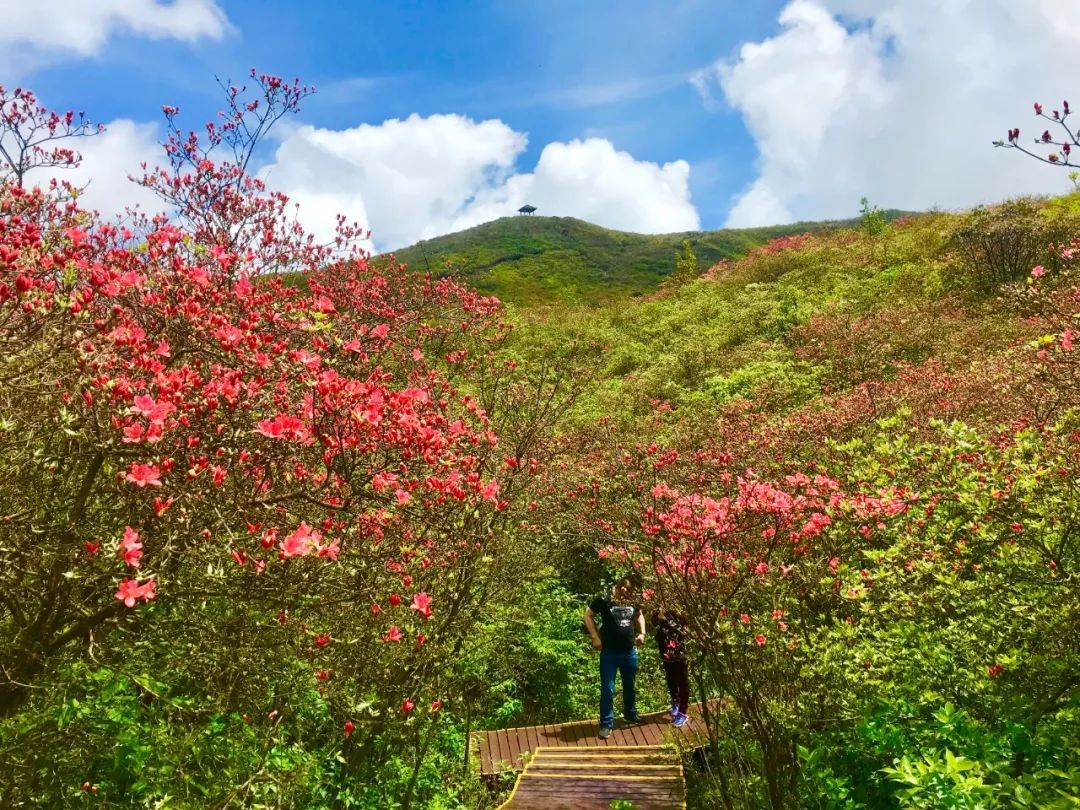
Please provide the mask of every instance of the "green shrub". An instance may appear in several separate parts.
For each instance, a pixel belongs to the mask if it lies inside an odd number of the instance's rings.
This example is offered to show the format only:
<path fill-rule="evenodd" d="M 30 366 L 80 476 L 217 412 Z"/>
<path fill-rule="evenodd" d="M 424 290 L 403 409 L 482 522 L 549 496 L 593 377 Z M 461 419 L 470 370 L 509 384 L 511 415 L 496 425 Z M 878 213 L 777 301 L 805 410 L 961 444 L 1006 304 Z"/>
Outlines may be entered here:
<path fill-rule="evenodd" d="M 1032 199 L 1020 198 L 989 209 L 976 209 L 953 234 L 952 243 L 960 262 L 958 282 L 977 294 L 985 295 L 997 289 L 1000 285 L 1025 279 L 1036 264 L 1055 270 L 1061 265 L 1060 250 L 1080 232 L 1080 219 L 1075 215 L 1046 216 Z"/>

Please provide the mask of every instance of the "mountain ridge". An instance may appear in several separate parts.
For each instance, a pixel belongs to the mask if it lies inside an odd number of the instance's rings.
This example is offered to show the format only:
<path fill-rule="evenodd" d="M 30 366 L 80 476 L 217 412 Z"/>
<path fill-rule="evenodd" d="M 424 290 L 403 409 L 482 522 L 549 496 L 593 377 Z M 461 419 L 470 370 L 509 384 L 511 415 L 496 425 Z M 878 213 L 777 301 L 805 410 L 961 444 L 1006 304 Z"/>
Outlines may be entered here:
<path fill-rule="evenodd" d="M 572 217 L 508 216 L 382 254 L 380 258 L 395 257 L 401 263 L 440 275 L 452 275 L 486 294 L 494 295 L 510 303 L 527 307 L 556 301 L 598 304 L 655 291 L 675 266 L 675 253 L 689 238 L 701 272 L 722 259 L 735 259 L 752 249 L 777 237 L 853 226 L 858 219 L 805 222 L 751 228 L 647 234 L 613 230 Z M 910 212 L 888 211 L 885 216 L 894 219 Z"/>

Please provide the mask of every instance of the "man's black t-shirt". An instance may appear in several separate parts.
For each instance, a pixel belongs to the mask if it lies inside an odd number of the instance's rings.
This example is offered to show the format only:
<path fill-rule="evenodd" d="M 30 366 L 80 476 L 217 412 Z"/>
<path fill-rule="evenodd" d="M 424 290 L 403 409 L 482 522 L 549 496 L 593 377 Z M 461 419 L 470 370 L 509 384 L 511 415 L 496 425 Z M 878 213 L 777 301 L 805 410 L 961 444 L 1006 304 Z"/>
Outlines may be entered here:
<path fill-rule="evenodd" d="M 600 622 L 599 630 L 603 649 L 614 651 L 629 651 L 634 649 L 636 633 L 635 621 L 640 611 L 635 605 L 614 603 L 607 597 L 597 596 L 589 606 Z"/>

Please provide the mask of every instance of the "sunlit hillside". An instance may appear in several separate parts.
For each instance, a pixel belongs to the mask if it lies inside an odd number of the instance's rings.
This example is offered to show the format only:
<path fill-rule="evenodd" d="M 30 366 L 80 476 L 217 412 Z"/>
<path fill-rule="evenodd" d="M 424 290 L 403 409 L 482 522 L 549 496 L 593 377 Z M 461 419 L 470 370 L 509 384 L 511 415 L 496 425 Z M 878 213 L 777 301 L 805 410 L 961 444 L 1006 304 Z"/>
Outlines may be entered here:
<path fill-rule="evenodd" d="M 568 217 L 516 216 L 499 219 L 463 231 L 430 239 L 394 252 L 397 258 L 415 269 L 454 276 L 484 292 L 514 304 L 530 306 L 556 302 L 601 303 L 653 291 L 675 267 L 675 254 L 688 238 L 702 268 L 721 260 L 735 258 L 778 236 L 833 229 L 846 223 L 820 222 L 747 229 L 735 229 L 655 235 L 646 235 L 612 230 Z M 888 212 L 891 219 L 901 212 Z"/>

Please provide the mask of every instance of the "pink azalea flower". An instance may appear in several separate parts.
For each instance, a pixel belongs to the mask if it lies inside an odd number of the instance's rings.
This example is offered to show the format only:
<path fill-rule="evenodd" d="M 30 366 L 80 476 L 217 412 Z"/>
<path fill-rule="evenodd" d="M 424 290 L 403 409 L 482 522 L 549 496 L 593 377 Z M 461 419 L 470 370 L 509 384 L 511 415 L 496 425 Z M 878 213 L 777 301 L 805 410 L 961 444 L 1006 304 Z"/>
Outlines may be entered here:
<path fill-rule="evenodd" d="M 120 542 L 119 550 L 126 564 L 135 568 L 139 567 L 140 561 L 143 554 L 143 545 L 140 541 L 140 536 L 132 527 L 128 526 L 125 530 L 123 537 Z"/>
<path fill-rule="evenodd" d="M 129 608 L 134 607 L 137 599 L 142 599 L 145 603 L 156 597 L 155 588 L 155 580 L 151 578 L 141 585 L 136 580 L 125 579 L 120 582 L 115 598 L 123 602 Z"/>
<path fill-rule="evenodd" d="M 133 401 L 133 408 L 140 416 L 148 416 L 156 406 L 155 400 L 148 395 L 137 395 Z"/>
<path fill-rule="evenodd" d="M 156 486 L 160 487 L 162 485 L 159 468 L 155 465 L 133 463 L 125 476 L 125 480 L 141 488 L 148 486 Z"/>
<path fill-rule="evenodd" d="M 144 429 L 142 425 L 137 423 L 133 423 L 126 426 L 123 431 L 122 443 L 136 443 L 141 440 L 144 432 Z"/>
<path fill-rule="evenodd" d="M 300 527 L 284 539 L 281 544 L 282 557 L 288 558 L 306 556 L 312 552 L 321 538 L 319 532 L 312 529 L 305 523 L 301 523 Z"/>
<path fill-rule="evenodd" d="M 420 592 L 415 594 L 412 603 L 411 608 L 418 611 L 426 618 L 430 618 L 432 614 L 430 606 L 431 598 L 426 592 Z"/>
<path fill-rule="evenodd" d="M 759 634 L 755 636 L 755 643 L 760 647 L 765 646 L 767 640 L 765 635 Z"/>
<path fill-rule="evenodd" d="M 318 548 L 317 556 L 327 558 L 333 561 L 337 561 L 340 551 L 340 545 L 339 540 L 336 538 L 329 543 L 323 545 Z"/>

